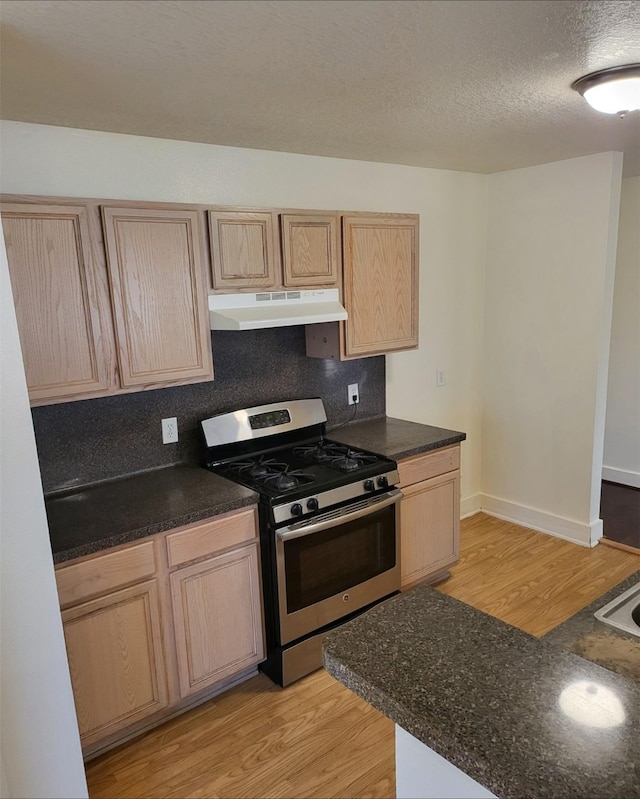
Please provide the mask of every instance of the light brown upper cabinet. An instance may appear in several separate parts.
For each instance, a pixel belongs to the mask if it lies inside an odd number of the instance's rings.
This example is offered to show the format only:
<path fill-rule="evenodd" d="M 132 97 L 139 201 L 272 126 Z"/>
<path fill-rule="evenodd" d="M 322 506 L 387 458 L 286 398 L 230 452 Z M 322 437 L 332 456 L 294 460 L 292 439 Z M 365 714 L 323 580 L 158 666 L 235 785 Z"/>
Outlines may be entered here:
<path fill-rule="evenodd" d="M 110 331 L 110 311 L 99 302 L 99 279 L 91 248 L 87 208 L 79 205 L 2 204 L 0 208 L 29 395 L 33 404 L 41 404 L 54 398 L 71 398 L 107 390 L 110 381 L 108 359 Z"/>
<path fill-rule="evenodd" d="M 207 210 L 211 245 L 213 291 L 229 292 L 242 291 L 260 292 L 289 288 L 340 287 L 341 273 L 339 216 L 335 214 L 310 211 L 242 210 L 218 209 Z"/>
<path fill-rule="evenodd" d="M 209 327 L 205 304 L 206 288 L 203 265 L 199 248 L 198 215 L 196 211 L 119 207 L 102 207 L 108 270 L 112 298 L 122 386 L 128 387 L 212 377 L 212 366 Z"/>
<path fill-rule="evenodd" d="M 278 215 L 274 212 L 258 212 L 226 210 L 208 210 L 208 216 L 212 255 L 213 279 L 214 289 L 237 291 L 241 289 L 249 289 L 255 291 L 272 289 L 278 284 L 281 268 L 278 229 Z"/>
<path fill-rule="evenodd" d="M 339 219 L 337 215 L 301 214 L 282 214 L 281 221 L 283 271 L 283 283 L 285 287 L 300 287 L 337 286 L 340 279 L 339 232 Z"/>
<path fill-rule="evenodd" d="M 32 405 L 40 405 L 212 379 L 213 373 L 208 315 L 204 241 L 201 210 L 148 203 L 107 203 L 69 198 L 36 198 L 8 195 L 0 206 L 25 371 Z"/>
<path fill-rule="evenodd" d="M 418 218 L 386 216 L 362 217 L 356 215 L 343 218 L 344 244 L 344 298 L 349 318 L 345 325 L 345 352 L 351 356 L 364 355 L 416 348 L 418 343 L 418 299 L 417 295 L 418 275 L 417 268 Z"/>
<path fill-rule="evenodd" d="M 419 215 L 377 214 L 351 214 L 343 217 L 343 296 L 348 315 L 347 322 L 322 324 L 306 326 L 307 355 L 324 358 L 345 359 L 363 357 L 417 348 L 418 344 L 418 249 Z"/>

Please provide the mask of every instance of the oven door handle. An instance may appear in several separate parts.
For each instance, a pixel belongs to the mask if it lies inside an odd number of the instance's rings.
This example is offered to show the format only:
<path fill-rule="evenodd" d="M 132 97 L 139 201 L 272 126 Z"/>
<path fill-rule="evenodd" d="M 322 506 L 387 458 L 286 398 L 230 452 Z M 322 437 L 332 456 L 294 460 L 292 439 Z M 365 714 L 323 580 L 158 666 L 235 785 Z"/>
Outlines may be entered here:
<path fill-rule="evenodd" d="M 404 496 L 400 490 L 394 489 L 376 498 L 372 498 L 365 506 L 351 512 L 331 512 L 327 513 L 328 518 L 317 521 L 302 522 L 277 531 L 277 537 L 284 542 L 316 533 L 372 514 L 399 501 Z"/>

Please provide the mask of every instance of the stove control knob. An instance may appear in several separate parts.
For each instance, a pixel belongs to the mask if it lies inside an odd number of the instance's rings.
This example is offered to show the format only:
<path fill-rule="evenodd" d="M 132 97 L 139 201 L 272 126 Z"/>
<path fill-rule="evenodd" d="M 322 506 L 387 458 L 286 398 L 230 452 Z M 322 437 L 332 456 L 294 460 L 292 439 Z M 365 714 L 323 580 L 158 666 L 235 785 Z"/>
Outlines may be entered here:
<path fill-rule="evenodd" d="M 375 485 L 373 480 L 372 479 L 368 479 L 364 481 L 364 486 L 363 486 L 365 491 L 374 491 L 375 489 Z"/>
<path fill-rule="evenodd" d="M 309 511 L 314 511 L 318 510 L 319 506 L 319 503 L 317 498 L 310 498 L 307 502 L 306 504 Z"/>
<path fill-rule="evenodd" d="M 296 503 L 291 506 L 290 511 L 291 515 L 294 516 L 301 516 L 303 512 L 303 511 L 302 507 L 300 503 Z"/>
<path fill-rule="evenodd" d="M 387 476 L 383 475 L 379 477 L 378 476 L 377 482 L 379 487 L 382 488 L 387 488 L 388 486 L 388 481 Z"/>

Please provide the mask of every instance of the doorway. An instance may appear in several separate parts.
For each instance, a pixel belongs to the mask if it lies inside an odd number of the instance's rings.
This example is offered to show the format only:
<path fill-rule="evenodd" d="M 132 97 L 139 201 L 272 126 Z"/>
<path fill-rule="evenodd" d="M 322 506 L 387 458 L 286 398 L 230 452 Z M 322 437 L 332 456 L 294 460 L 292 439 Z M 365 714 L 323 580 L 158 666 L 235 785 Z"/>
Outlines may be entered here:
<path fill-rule="evenodd" d="M 640 488 L 620 484 L 603 480 L 601 492 L 600 517 L 603 522 L 603 539 L 607 542 L 611 542 L 635 549 L 640 553 Z"/>
<path fill-rule="evenodd" d="M 640 217 L 640 176 L 622 180 L 609 355 L 605 429 L 600 507 L 600 517 L 603 522 L 603 541 L 632 548 L 640 553 L 640 229 L 637 222 Z"/>

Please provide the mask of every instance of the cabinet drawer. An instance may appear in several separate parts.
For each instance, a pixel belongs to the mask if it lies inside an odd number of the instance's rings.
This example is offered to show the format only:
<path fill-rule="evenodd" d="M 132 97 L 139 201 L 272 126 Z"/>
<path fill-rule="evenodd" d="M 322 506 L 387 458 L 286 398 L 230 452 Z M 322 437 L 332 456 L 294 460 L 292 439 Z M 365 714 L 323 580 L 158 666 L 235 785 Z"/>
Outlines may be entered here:
<path fill-rule="evenodd" d="M 166 536 L 167 552 L 169 567 L 177 566 L 217 552 L 255 539 L 257 535 L 256 526 L 255 509 L 251 508 L 246 510 L 219 517 L 213 520 Z"/>
<path fill-rule="evenodd" d="M 400 486 L 406 486 L 432 478 L 441 474 L 459 469 L 460 463 L 460 445 L 456 445 L 398 462 L 398 469 L 400 477 Z"/>
<path fill-rule="evenodd" d="M 68 566 L 59 567 L 56 571 L 56 579 L 60 604 L 63 607 L 106 593 L 121 586 L 152 576 L 155 571 L 154 541 L 148 541 L 116 552 L 99 555 L 92 559 Z"/>

